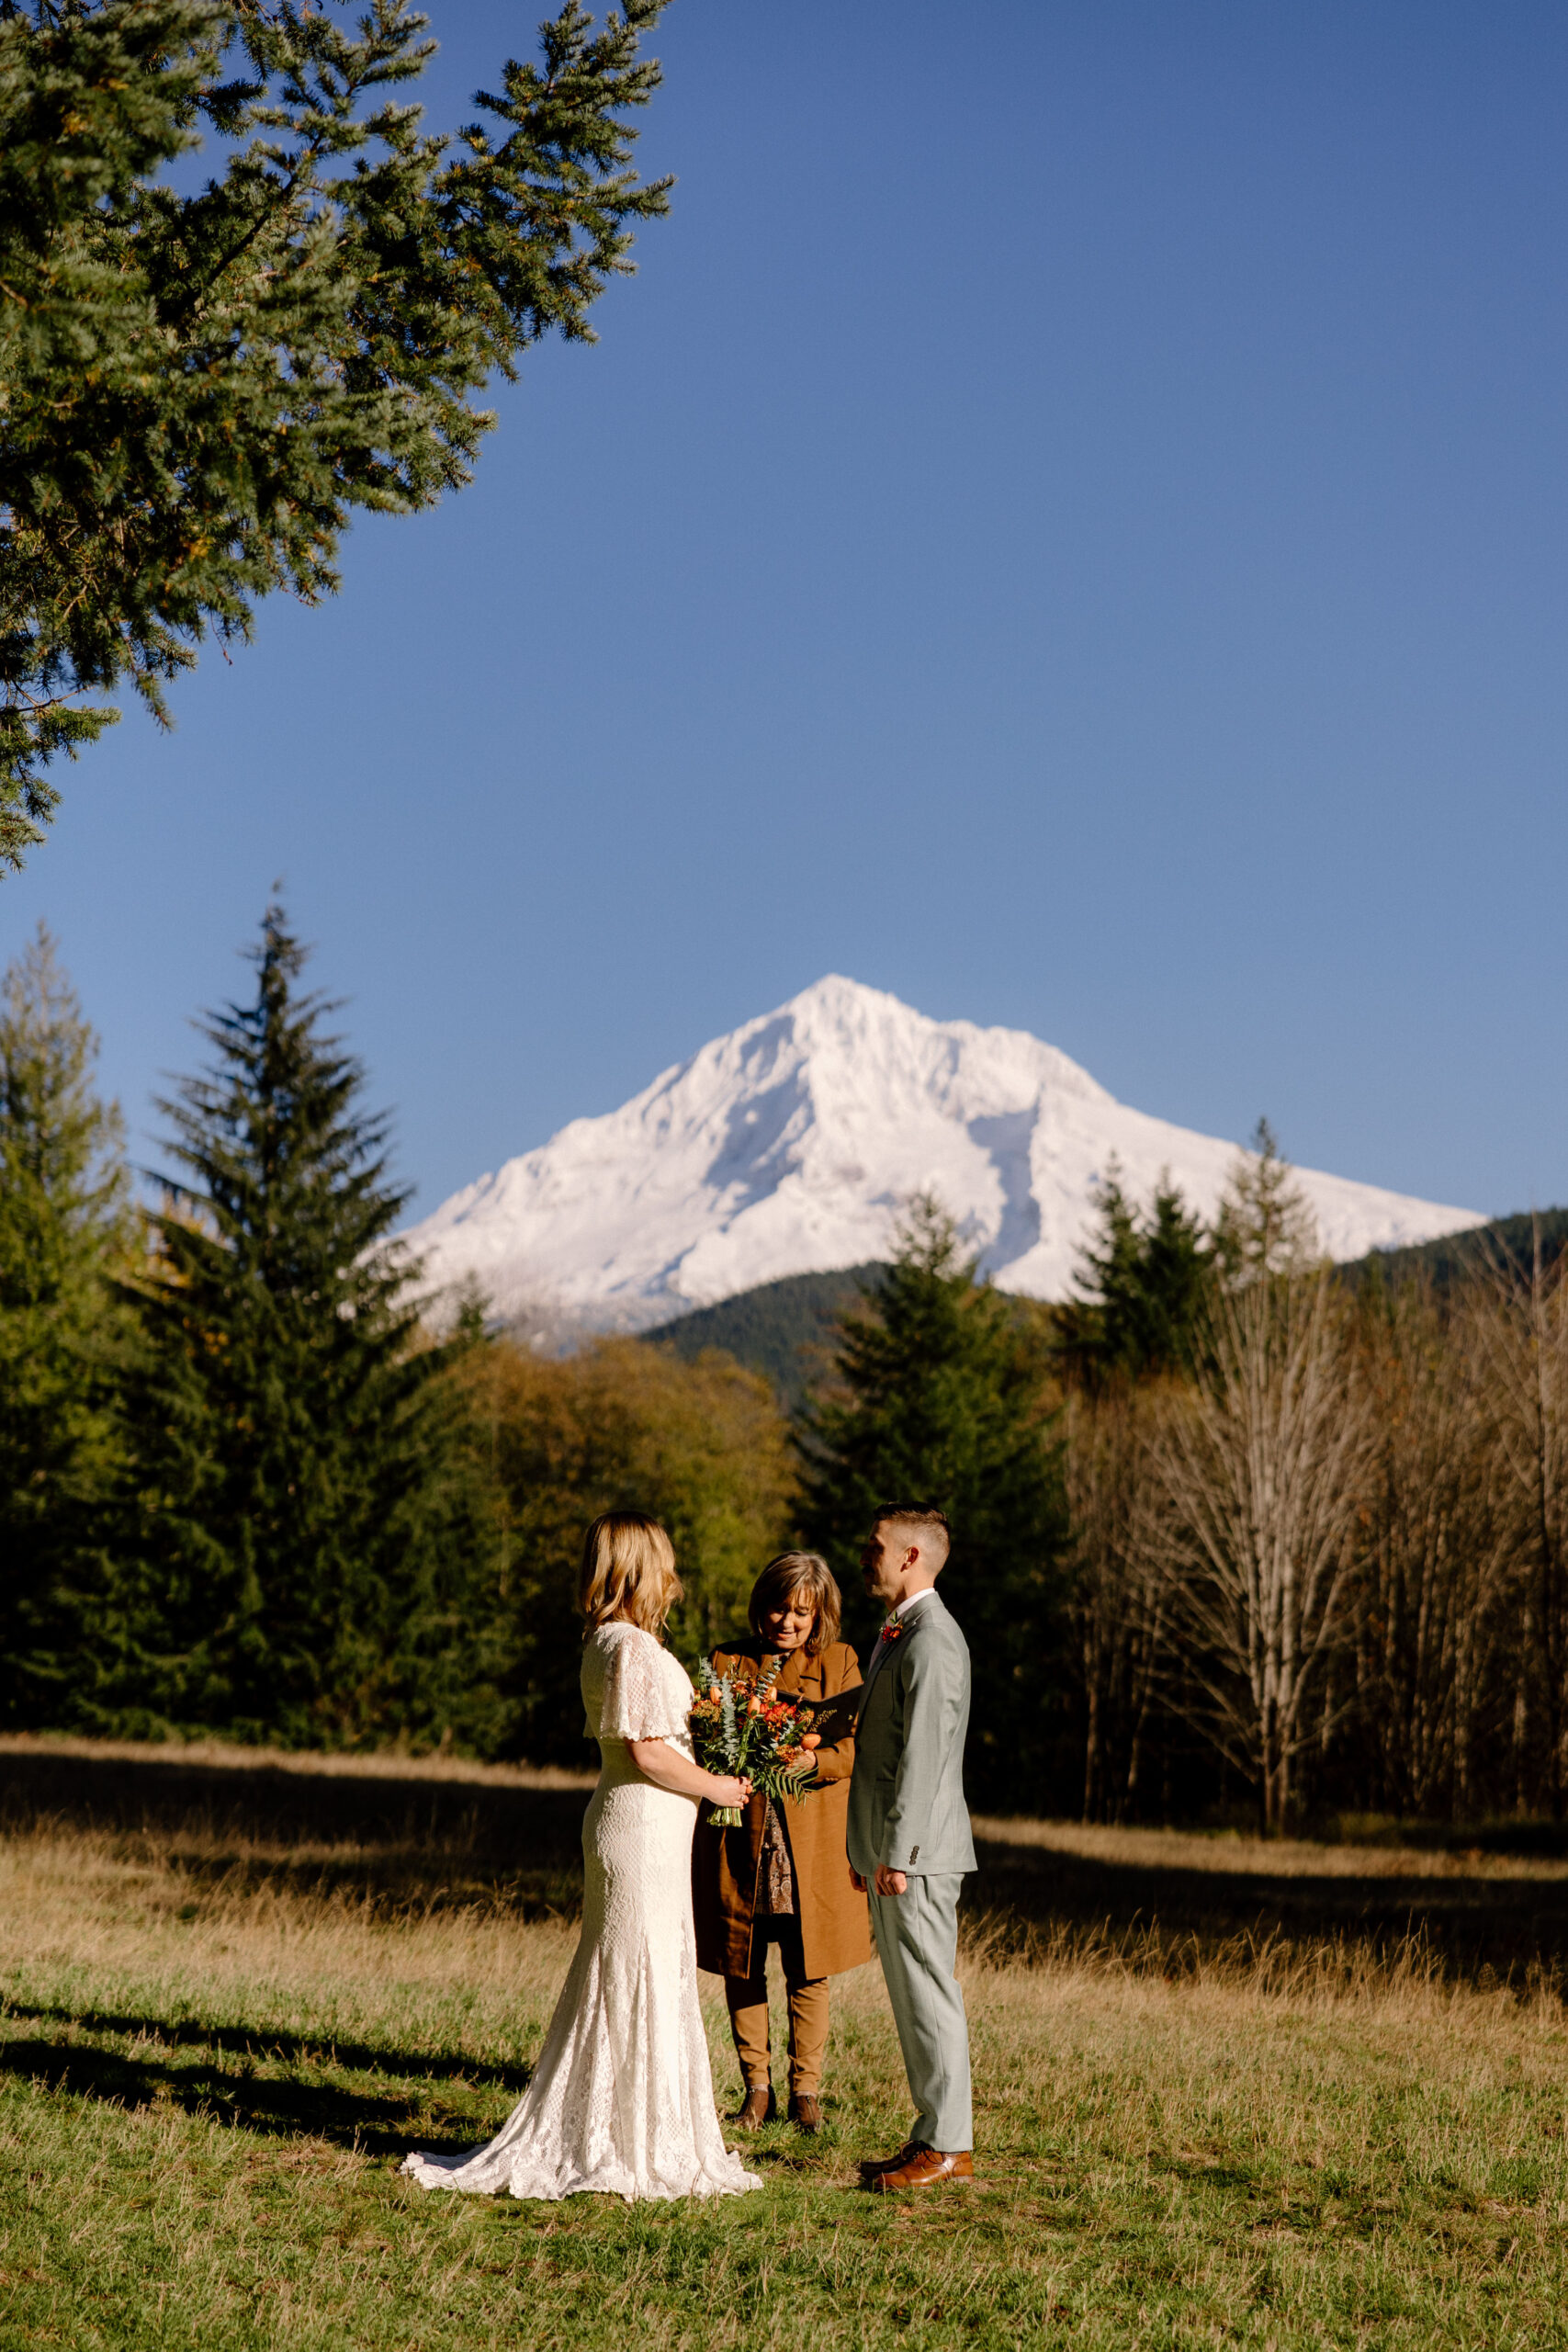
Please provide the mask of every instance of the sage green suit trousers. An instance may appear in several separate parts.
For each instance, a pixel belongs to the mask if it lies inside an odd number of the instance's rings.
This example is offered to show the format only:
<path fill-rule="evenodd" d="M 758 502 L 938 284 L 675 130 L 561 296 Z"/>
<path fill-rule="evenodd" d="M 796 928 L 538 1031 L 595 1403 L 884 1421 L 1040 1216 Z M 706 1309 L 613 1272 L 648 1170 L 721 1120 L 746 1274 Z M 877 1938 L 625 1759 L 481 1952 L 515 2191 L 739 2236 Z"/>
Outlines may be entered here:
<path fill-rule="evenodd" d="M 966 2014 L 962 1990 L 954 1976 L 961 1873 L 910 1876 L 903 1896 L 869 1896 L 874 1932 L 917 2114 L 909 2137 L 947 2154 L 973 2149 L 972 2086 Z"/>

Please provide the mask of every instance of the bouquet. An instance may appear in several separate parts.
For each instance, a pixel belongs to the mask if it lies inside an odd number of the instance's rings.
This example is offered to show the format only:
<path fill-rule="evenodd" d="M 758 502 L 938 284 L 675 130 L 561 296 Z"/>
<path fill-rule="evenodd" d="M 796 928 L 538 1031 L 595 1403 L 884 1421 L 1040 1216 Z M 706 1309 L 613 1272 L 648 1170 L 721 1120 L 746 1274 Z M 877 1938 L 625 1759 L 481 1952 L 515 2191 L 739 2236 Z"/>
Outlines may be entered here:
<path fill-rule="evenodd" d="M 693 1703 L 690 1723 L 694 1752 L 704 1770 L 750 1780 L 753 1792 L 773 1799 L 804 1796 L 813 1785 L 814 1752 L 821 1741 L 809 1728 L 813 1710 L 800 1702 L 775 1695 L 773 1686 L 779 1668 L 757 1679 L 731 1671 L 712 1679 Z M 708 1826 L 739 1827 L 742 1817 L 739 1807 L 715 1805 L 706 1813 Z"/>

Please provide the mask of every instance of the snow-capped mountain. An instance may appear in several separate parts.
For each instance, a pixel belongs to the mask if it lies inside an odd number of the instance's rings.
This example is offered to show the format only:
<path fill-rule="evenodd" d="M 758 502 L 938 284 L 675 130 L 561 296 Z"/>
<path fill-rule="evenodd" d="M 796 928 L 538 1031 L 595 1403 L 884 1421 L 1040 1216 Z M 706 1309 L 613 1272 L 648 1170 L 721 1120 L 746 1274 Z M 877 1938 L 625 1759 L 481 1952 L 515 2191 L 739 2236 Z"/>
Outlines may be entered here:
<path fill-rule="evenodd" d="M 1097 1183 L 1114 1156 L 1131 1195 L 1145 1200 L 1165 1170 L 1196 1207 L 1211 1214 L 1237 1154 L 1235 1145 L 1175 1126 L 1121 1104 L 1066 1055 L 1024 1032 L 928 1019 L 888 994 L 831 976 L 667 1070 L 618 1112 L 572 1122 L 547 1142 L 454 1195 L 404 1238 L 438 1289 L 474 1276 L 502 1314 L 533 1311 L 586 1328 L 644 1329 L 780 1276 L 861 1263 L 887 1254 L 893 1227 L 910 1194 L 930 1189 L 959 1219 L 999 1286 L 1052 1300 L 1068 1296 Z M 1477 1225 L 1482 1216 L 1304 1169 L 1298 1172 L 1328 1252 L 1339 1260 Z"/>

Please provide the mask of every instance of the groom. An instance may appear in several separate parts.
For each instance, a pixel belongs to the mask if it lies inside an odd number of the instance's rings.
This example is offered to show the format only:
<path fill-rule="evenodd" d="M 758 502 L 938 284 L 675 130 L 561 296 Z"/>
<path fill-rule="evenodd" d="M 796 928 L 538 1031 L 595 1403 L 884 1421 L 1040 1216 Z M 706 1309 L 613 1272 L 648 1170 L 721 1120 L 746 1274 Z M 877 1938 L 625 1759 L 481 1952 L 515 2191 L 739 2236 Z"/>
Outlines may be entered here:
<path fill-rule="evenodd" d="M 949 1550 L 949 1524 L 941 1510 L 896 1502 L 880 1508 L 861 1561 L 867 1590 L 888 1612 L 866 1671 L 849 1804 L 848 1853 L 853 1885 L 868 1894 L 875 1938 L 917 2113 L 909 2141 L 893 2158 L 862 2164 L 866 2186 L 878 2192 L 901 2191 L 973 2177 L 970 2053 L 964 1997 L 954 1977 L 957 1904 L 963 1874 L 976 1867 L 961 1770 L 970 1702 L 970 1657 L 962 1634 L 934 1589 Z"/>

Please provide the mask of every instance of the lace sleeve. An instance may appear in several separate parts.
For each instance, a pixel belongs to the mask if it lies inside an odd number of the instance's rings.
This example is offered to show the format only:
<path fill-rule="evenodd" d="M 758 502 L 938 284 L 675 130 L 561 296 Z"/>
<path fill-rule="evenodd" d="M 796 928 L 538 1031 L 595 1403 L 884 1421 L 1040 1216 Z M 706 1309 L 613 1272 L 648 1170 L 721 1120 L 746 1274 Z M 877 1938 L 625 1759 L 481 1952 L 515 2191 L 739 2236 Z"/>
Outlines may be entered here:
<path fill-rule="evenodd" d="M 677 1738 L 686 1730 L 686 1711 L 675 1680 L 684 1685 L 687 1678 L 674 1665 L 652 1636 L 633 1628 L 617 1628 L 606 1646 L 604 1686 L 599 1707 L 598 1737 L 626 1740 Z"/>

